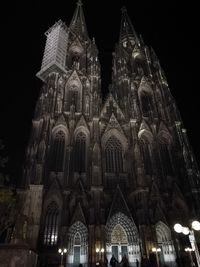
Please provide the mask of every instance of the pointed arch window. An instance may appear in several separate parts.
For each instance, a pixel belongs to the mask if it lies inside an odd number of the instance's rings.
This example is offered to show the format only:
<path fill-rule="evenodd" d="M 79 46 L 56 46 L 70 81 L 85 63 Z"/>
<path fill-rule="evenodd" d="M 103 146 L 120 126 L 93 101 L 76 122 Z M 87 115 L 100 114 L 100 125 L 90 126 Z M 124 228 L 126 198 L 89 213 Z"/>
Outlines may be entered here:
<path fill-rule="evenodd" d="M 74 84 L 70 86 L 69 85 L 66 89 L 65 96 L 65 103 L 67 111 L 70 111 L 71 106 L 73 105 L 75 110 L 75 112 L 80 112 L 81 107 L 80 98 L 81 98 L 80 93 L 80 87 L 78 85 L 74 85 Z"/>
<path fill-rule="evenodd" d="M 79 232 L 77 232 L 74 238 L 74 245 L 79 246 L 81 245 L 81 236 Z"/>
<path fill-rule="evenodd" d="M 82 132 L 81 132 L 79 133 L 78 133 L 75 140 L 74 149 L 74 156 L 73 154 L 74 160 L 74 171 L 77 172 L 85 172 L 86 170 L 86 134 Z"/>
<path fill-rule="evenodd" d="M 73 105 L 74 105 L 75 109 L 75 112 L 78 112 L 80 110 L 79 106 L 78 95 L 78 91 L 76 90 L 70 89 L 69 92 L 69 101 L 68 99 L 69 103 L 69 108 L 70 110 L 70 106 Z"/>
<path fill-rule="evenodd" d="M 165 175 L 173 175 L 173 170 L 171 161 L 169 148 L 168 144 L 163 144 L 165 143 L 161 144 L 160 145 L 160 151 L 162 163 L 163 170 Z"/>
<path fill-rule="evenodd" d="M 142 91 L 140 95 L 140 99 L 142 112 L 143 116 L 147 117 L 150 116 L 150 113 L 152 109 L 152 97 L 150 93 L 145 91 Z"/>
<path fill-rule="evenodd" d="M 58 236 L 58 220 L 59 212 L 58 207 L 55 202 L 52 202 L 48 207 L 46 211 L 45 217 L 44 232 L 44 245 L 51 246 L 53 246 L 57 244 Z"/>
<path fill-rule="evenodd" d="M 149 143 L 145 142 L 142 142 L 141 146 L 142 146 L 143 157 L 144 161 L 145 173 L 148 175 L 152 175 L 152 166 L 151 159 L 150 150 Z"/>
<path fill-rule="evenodd" d="M 64 152 L 65 150 L 65 135 L 63 131 L 58 131 L 55 135 L 53 139 L 53 143 L 51 151 L 51 164 L 50 169 L 57 172 L 62 171 L 63 171 Z"/>
<path fill-rule="evenodd" d="M 116 173 L 123 172 L 123 163 L 122 150 L 122 146 L 120 142 L 116 137 L 112 136 L 108 139 L 108 140 L 105 147 L 105 152 L 106 168 L 106 172 L 110 173 L 114 172 Z"/>

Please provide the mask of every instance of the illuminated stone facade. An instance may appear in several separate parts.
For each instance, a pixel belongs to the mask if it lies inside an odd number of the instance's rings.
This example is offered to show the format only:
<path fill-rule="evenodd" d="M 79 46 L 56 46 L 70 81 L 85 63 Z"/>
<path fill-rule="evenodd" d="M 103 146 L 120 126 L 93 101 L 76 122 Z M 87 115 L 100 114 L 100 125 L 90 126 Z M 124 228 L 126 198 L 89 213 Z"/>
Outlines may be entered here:
<path fill-rule="evenodd" d="M 18 194 L 22 205 L 23 223 L 27 224 L 23 235 L 19 235 L 15 229 L 12 242 L 17 243 L 21 238 L 34 251 L 38 253 L 38 266 L 58 266 L 60 259 L 58 247 L 67 247 L 67 253 L 64 257 L 64 264 L 77 266 L 80 262 L 85 266 L 94 265 L 107 257 L 109 263 L 112 253 L 120 260 L 125 253 L 133 267 L 137 258 L 140 262 L 142 257 L 151 257 L 153 247 L 161 247 L 160 262 L 175 266 L 175 260 L 178 254 L 173 227 L 174 223 L 178 221 L 188 224 L 189 220 L 199 215 L 199 192 L 200 184 L 199 175 L 191 149 L 175 101 L 170 92 L 165 76 L 154 51 L 145 44 L 135 31 L 125 9 L 122 10 L 121 28 L 113 59 L 112 83 L 106 99 L 102 102 L 101 87 L 101 74 L 97 47 L 93 37 L 92 41 L 88 36 L 81 2 L 79 1 L 69 28 L 61 20 L 46 32 L 47 39 L 42 66 L 37 75 L 44 83 L 36 107 L 31 137 L 26 154 L 23 185 Z"/>

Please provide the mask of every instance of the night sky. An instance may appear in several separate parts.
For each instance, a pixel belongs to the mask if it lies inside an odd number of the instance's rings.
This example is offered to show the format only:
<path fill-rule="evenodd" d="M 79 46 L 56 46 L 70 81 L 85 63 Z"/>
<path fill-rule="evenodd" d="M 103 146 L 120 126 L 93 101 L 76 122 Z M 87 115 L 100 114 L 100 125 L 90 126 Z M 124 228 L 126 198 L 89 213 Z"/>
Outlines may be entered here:
<path fill-rule="evenodd" d="M 136 32 L 142 36 L 146 44 L 153 47 L 165 72 L 171 91 L 177 102 L 186 129 L 198 162 L 200 157 L 200 150 L 198 126 L 199 118 L 199 100 L 198 95 L 199 91 L 197 67 L 199 60 L 197 36 L 199 32 L 197 28 L 198 17 L 195 13 L 196 7 L 192 2 L 184 4 L 177 1 L 147 1 L 131 0 L 127 1 L 101 0 L 83 0 L 83 7 L 87 26 L 90 38 L 95 37 L 99 52 L 99 56 L 102 68 L 103 92 L 107 92 L 108 85 L 111 80 L 111 70 L 112 54 L 115 44 L 118 39 L 120 26 L 121 6 L 126 6 Z M 6 146 L 6 152 L 10 159 L 6 169 L 16 181 L 20 179 L 25 150 L 30 132 L 34 109 L 42 82 L 35 75 L 40 69 L 45 43 L 44 32 L 60 19 L 69 24 L 76 6 L 76 0 L 48 1 L 44 0 L 36 1 L 20 1 L 8 1 L 2 9 L 3 13 L 1 27 L 1 78 L 0 101 L 0 135 Z"/>

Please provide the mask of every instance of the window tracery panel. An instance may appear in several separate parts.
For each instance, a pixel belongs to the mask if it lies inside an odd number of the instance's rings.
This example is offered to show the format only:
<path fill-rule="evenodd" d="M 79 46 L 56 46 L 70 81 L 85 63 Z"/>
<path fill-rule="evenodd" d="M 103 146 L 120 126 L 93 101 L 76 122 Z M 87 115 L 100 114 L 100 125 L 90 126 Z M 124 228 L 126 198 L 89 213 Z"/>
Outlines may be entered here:
<path fill-rule="evenodd" d="M 148 175 L 152 175 L 152 167 L 151 158 L 150 151 L 150 147 L 149 143 L 145 142 L 142 142 L 141 144 L 143 155 L 144 163 L 145 173 Z"/>
<path fill-rule="evenodd" d="M 152 97 L 150 93 L 143 91 L 142 91 L 140 95 L 140 98 L 141 108 L 143 116 L 147 117 L 150 116 L 150 113 L 152 109 Z"/>
<path fill-rule="evenodd" d="M 173 175 L 173 170 L 171 161 L 170 156 L 169 148 L 168 144 L 163 144 L 165 143 L 161 144 L 160 145 L 160 151 L 162 163 L 164 173 L 166 174 L 164 175 Z"/>
<path fill-rule="evenodd" d="M 120 142 L 116 137 L 112 136 L 108 139 L 108 140 L 105 146 L 105 152 L 106 168 L 106 172 L 110 173 L 115 172 L 123 172 L 123 161 L 122 150 L 122 146 Z"/>
<path fill-rule="evenodd" d="M 54 171 L 58 172 L 63 170 L 64 153 L 65 143 L 65 135 L 63 131 L 58 131 L 55 135 L 53 139 L 53 143 L 51 151 L 51 164 L 50 168 Z"/>
<path fill-rule="evenodd" d="M 80 112 L 81 108 L 81 90 L 79 85 L 77 84 L 72 84 L 67 87 L 65 93 L 65 109 L 68 111 L 70 111 L 70 108 L 73 104 L 75 111 L 76 112 Z"/>
<path fill-rule="evenodd" d="M 55 202 L 52 202 L 48 207 L 46 211 L 44 229 L 44 245 L 51 246 L 53 246 L 57 244 L 58 236 L 58 220 L 59 212 L 58 207 Z"/>
<path fill-rule="evenodd" d="M 73 154 L 74 162 L 74 171 L 77 172 L 85 172 L 86 170 L 86 134 L 82 132 L 81 132 L 79 133 L 78 133 L 75 140 L 74 149 L 74 156 Z"/>

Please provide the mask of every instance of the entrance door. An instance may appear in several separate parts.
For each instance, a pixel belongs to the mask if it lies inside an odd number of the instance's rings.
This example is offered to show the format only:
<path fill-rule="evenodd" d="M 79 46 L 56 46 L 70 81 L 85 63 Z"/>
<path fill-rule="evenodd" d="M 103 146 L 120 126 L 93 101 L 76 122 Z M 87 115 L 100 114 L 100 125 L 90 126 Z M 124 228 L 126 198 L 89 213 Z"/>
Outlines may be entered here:
<path fill-rule="evenodd" d="M 127 246 L 121 246 L 121 256 L 123 257 L 125 254 L 127 258 L 128 256 L 128 251 Z"/>
<path fill-rule="evenodd" d="M 77 264 L 77 266 L 80 262 L 80 246 L 74 246 L 74 262 L 73 260 L 74 264 Z"/>
<path fill-rule="evenodd" d="M 112 255 L 114 255 L 114 257 L 118 260 L 119 260 L 118 257 L 119 259 L 118 255 L 119 257 L 118 246 L 112 246 Z"/>
<path fill-rule="evenodd" d="M 120 262 L 123 256 L 126 255 L 128 259 L 128 250 L 126 245 L 112 245 L 112 255 L 114 255 L 114 256 L 118 261 L 119 262 Z"/>

